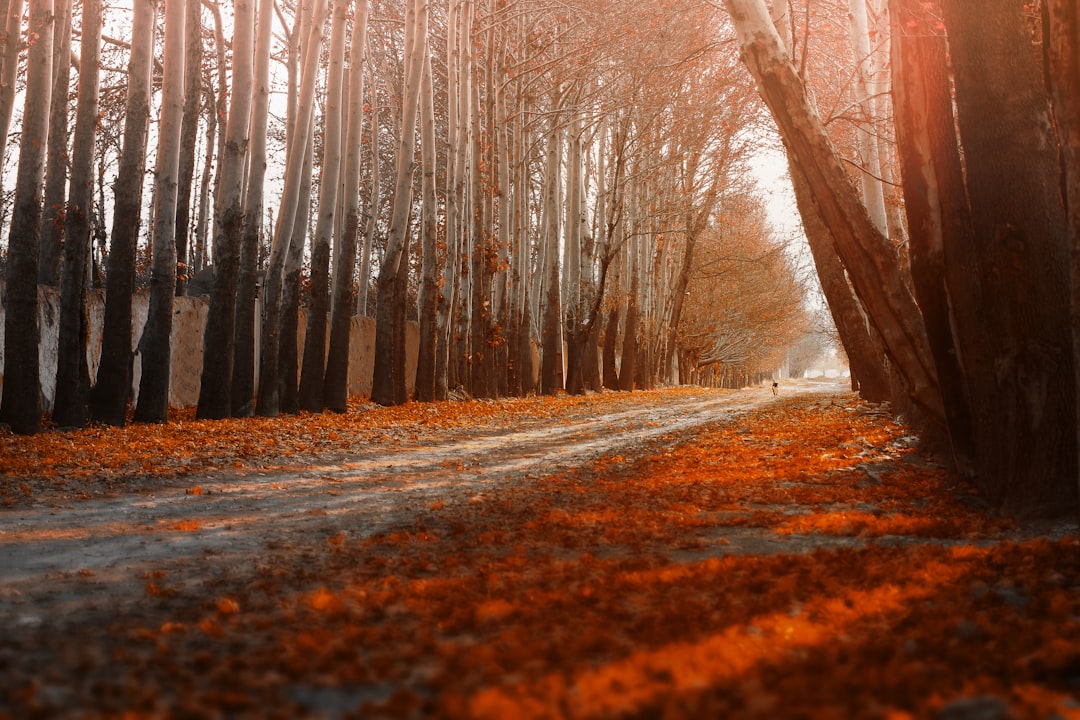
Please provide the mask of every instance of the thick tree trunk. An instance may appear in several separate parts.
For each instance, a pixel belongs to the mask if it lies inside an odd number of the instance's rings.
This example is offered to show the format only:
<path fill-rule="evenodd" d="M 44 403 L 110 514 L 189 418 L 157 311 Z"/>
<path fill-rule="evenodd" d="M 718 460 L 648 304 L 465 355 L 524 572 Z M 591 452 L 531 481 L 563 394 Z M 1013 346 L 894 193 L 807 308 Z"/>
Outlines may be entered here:
<path fill-rule="evenodd" d="M 912 276 L 939 375 L 953 453 L 958 468 L 970 475 L 975 469 L 975 443 L 968 389 L 956 340 L 958 336 L 968 348 L 985 347 L 979 297 L 978 271 L 974 264 L 978 255 L 955 129 L 951 84 L 948 75 L 945 36 L 934 28 L 935 14 L 920 0 L 892 0 L 891 15 L 900 21 L 892 39 L 892 73 L 896 112 L 895 119 L 911 248 Z"/>
<path fill-rule="evenodd" d="M 932 421 L 944 423 L 944 409 L 922 319 L 915 301 L 903 280 L 896 251 L 874 225 L 827 138 L 821 122 L 808 97 L 804 85 L 791 64 L 761 0 L 724 0 L 738 33 L 743 60 L 751 71 L 788 147 L 790 155 L 805 174 L 822 218 L 832 233 L 837 249 L 871 321 L 879 332 L 892 360 L 905 377 L 912 398 Z"/>
<path fill-rule="evenodd" d="M 232 410 L 232 383 L 234 360 L 237 289 L 240 256 L 239 239 L 243 231 L 244 209 L 244 179 L 250 132 L 250 109 L 252 100 L 254 25 L 254 0 L 238 0 L 235 4 L 232 79 L 232 101 L 229 110 L 224 153 L 219 156 L 219 182 L 215 205 L 214 241 L 214 282 L 204 339 L 204 356 L 197 416 L 203 419 L 220 419 L 230 417 Z"/>
<path fill-rule="evenodd" d="M 65 216 L 64 272 L 61 287 L 61 300 L 56 388 L 53 415 L 54 422 L 61 427 L 84 427 L 88 419 L 89 379 L 87 360 L 86 269 L 90 243 L 90 216 L 93 194 L 93 165 L 99 101 L 99 64 L 101 37 L 102 0 L 83 0 L 79 83 L 75 130 L 72 153 L 71 184 Z"/>
<path fill-rule="evenodd" d="M 1011 0 L 988 0 L 974 5 L 956 0 L 943 0 L 942 9 L 949 36 L 949 57 L 955 80 L 955 96 L 968 193 L 975 232 L 981 293 L 977 298 L 949 297 L 955 303 L 974 302 L 988 342 L 984 347 L 960 347 L 975 422 L 978 481 L 994 506 L 1003 512 L 1017 515 L 1056 513 L 1073 509 L 1077 498 L 1075 388 L 1061 379 L 1074 377 L 1074 358 L 1068 311 L 1070 304 L 1067 223 L 1061 200 L 1061 171 L 1048 94 L 1032 50 L 1022 3 Z"/>
<path fill-rule="evenodd" d="M 13 212 L 9 238 L 6 297 L 4 375 L 3 395 L 0 404 L 0 421 L 10 424 L 13 431 L 23 434 L 36 433 L 40 427 L 41 404 L 39 370 L 38 279 L 39 241 L 42 212 L 42 185 L 47 147 L 52 76 L 52 0 L 30 0 L 29 33 L 38 40 L 31 44 L 27 66 L 25 102 Z"/>
<path fill-rule="evenodd" d="M 125 117 L 124 142 L 115 190 L 114 215 L 108 262 L 102 350 L 96 383 L 91 396 L 91 407 L 93 419 L 121 427 L 126 422 L 126 409 L 132 383 L 132 348 L 131 307 L 134 284 L 135 251 L 140 225 L 147 136 L 149 122 L 155 7 L 151 0 L 135 0 L 131 52 L 128 71 L 128 93 Z"/>
<path fill-rule="evenodd" d="M 176 262 L 175 229 L 180 157 L 180 142 L 184 97 L 185 28 L 186 0 L 165 0 L 165 28 L 164 67 L 155 176 L 155 198 L 152 271 L 148 315 L 140 345 L 142 368 L 139 397 L 134 416 L 136 421 L 162 423 L 167 421 L 171 362 L 171 333 L 176 280 Z"/>

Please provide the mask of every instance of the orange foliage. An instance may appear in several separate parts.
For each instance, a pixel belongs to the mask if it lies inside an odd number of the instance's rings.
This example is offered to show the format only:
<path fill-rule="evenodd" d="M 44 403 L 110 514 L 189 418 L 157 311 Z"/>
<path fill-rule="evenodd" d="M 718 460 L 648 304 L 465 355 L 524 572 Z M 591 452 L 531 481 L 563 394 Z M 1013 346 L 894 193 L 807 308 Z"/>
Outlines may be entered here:
<path fill-rule="evenodd" d="M 417 505 L 412 523 L 368 536 L 362 528 L 313 540 L 304 552 L 280 545 L 268 550 L 252 576 L 236 582 L 211 606 L 146 587 L 166 616 L 150 616 L 119 657 L 82 658 L 79 667 L 125 677 L 143 693 L 105 706 L 167 715 L 245 714 L 285 717 L 327 714 L 361 717 L 548 718 L 559 717 L 926 718 L 959 697 L 999 698 L 1018 718 L 1077 717 L 1076 684 L 1080 670 L 1080 539 L 1027 537 L 1020 526 L 979 513 L 970 492 L 943 468 L 917 455 L 906 428 L 846 397 L 841 401 L 791 399 L 633 453 L 602 457 L 576 471 L 516 481 L 500 493 L 453 494 Z M 267 451 L 283 454 L 282 434 L 320 451 L 360 442 L 366 433 L 417 432 L 417 423 L 552 421 L 576 402 L 611 408 L 633 395 L 379 409 L 341 417 L 253 421 Z M 160 448 L 185 436 L 201 468 L 222 457 L 200 448 L 210 438 L 187 430 L 156 439 L 149 429 L 132 428 L 116 433 Z M 51 455 L 66 433 L 31 440 L 4 437 L 5 447 L 39 448 L 37 477 L 78 463 Z M 132 473 L 150 450 L 106 451 L 106 473 Z M 220 448 L 248 421 L 210 424 Z M 18 686 L 19 672 L 6 672 L 1 681 L 33 698 L 31 683 Z M 99 452 L 123 441 L 92 428 Z M 4 453 L 6 468 L 13 472 L 24 461 Z"/>

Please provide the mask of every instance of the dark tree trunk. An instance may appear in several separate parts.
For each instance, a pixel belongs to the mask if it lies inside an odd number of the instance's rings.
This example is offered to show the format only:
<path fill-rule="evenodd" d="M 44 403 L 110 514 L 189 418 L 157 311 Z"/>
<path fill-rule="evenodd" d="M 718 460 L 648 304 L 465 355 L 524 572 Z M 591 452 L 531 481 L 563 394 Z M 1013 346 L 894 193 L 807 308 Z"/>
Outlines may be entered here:
<path fill-rule="evenodd" d="M 65 201 L 69 159 L 67 148 L 71 45 L 71 0 L 57 0 L 54 19 L 55 33 L 54 37 L 53 70 L 54 82 L 52 87 L 48 145 L 48 159 L 46 173 L 38 280 L 39 284 L 57 287 L 60 279 L 63 250 Z"/>
<path fill-rule="evenodd" d="M 1069 315 L 1070 285 L 1066 218 L 1061 204 L 1061 171 L 1048 94 L 1031 46 L 1022 3 L 1012 0 L 988 0 L 975 4 L 954 0 L 943 0 L 942 10 L 949 33 L 949 55 L 954 73 L 958 119 L 977 248 L 981 293 L 976 297 L 950 297 L 954 303 L 973 302 L 988 342 L 983 346 L 960 346 L 975 423 L 978 481 L 995 507 L 1009 514 L 1032 515 L 1073 511 L 1077 497 L 1075 387 L 1061 379 L 1074 377 L 1074 359 Z M 969 336 L 962 327 L 959 337 Z"/>
<path fill-rule="evenodd" d="M 152 48 L 155 8 L 151 0 L 136 0 L 131 55 L 128 74 L 128 96 L 125 120 L 124 145 L 118 177 L 115 187 L 114 217 L 108 262 L 102 350 L 97 380 L 91 396 L 91 407 L 93 419 L 121 427 L 126 422 L 126 410 L 132 384 L 132 345 L 131 308 L 134 285 L 135 254 L 140 224 L 147 135 L 149 125 Z"/>
<path fill-rule="evenodd" d="M 636 301 L 638 283 L 636 276 L 632 282 L 631 289 L 625 316 L 619 378 L 619 390 L 630 391 L 634 389 L 637 372 L 638 351 L 637 336 L 639 317 L 639 312 Z"/>
<path fill-rule="evenodd" d="M 88 419 L 89 379 L 87 360 L 86 269 L 91 240 L 90 231 L 94 176 L 93 172 L 94 150 L 99 100 L 99 66 L 102 8 L 101 0 L 83 0 L 83 28 L 76 123 L 72 154 L 71 183 L 65 219 L 64 269 L 62 282 L 56 390 L 53 415 L 54 422 L 63 427 L 84 427 Z"/>

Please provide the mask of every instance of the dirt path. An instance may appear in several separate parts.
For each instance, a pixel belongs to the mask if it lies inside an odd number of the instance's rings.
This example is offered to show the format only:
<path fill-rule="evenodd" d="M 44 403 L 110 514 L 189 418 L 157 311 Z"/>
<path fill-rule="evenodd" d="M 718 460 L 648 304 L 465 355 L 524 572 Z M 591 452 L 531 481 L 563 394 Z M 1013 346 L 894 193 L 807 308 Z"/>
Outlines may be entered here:
<path fill-rule="evenodd" d="M 486 493 L 501 492 L 545 474 L 565 471 L 600 455 L 636 456 L 705 424 L 733 420 L 750 409 L 781 401 L 757 389 L 745 392 L 668 398 L 663 405 L 641 404 L 629 410 L 526 429 L 496 428 L 462 436 L 459 430 L 416 447 L 375 448 L 297 470 L 185 478 L 183 486 L 159 486 L 152 493 L 0 511 L 0 624 L 34 624 L 61 606 L 70 614 L 85 599 L 91 608 L 117 607 L 140 595 L 149 573 L 160 572 L 164 563 L 185 565 L 185 583 L 194 587 L 211 577 L 250 568 L 252 555 L 286 543 L 316 544 L 341 533 L 355 540 L 409 524 L 415 511 L 434 502 L 473 501 Z M 794 393 L 836 393 L 834 384 L 805 385 Z"/>

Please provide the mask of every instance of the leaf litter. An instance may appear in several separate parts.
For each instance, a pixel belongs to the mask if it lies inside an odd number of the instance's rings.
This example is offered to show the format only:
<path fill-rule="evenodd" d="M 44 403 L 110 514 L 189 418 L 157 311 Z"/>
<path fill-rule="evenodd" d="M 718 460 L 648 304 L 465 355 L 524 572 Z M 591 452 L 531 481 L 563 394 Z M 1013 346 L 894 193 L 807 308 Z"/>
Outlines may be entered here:
<path fill-rule="evenodd" d="M 0 438 L 0 556 L 0 624 L 0 717 L 443 717 L 447 718 L 766 717 L 903 718 L 930 717 L 1080 718 L 1080 542 L 1071 523 L 1022 524 L 987 515 L 973 492 L 918 450 L 907 427 L 834 386 L 767 396 L 764 390 L 727 392 L 680 388 L 642 393 L 353 409 L 345 415 L 144 426 Z"/>

